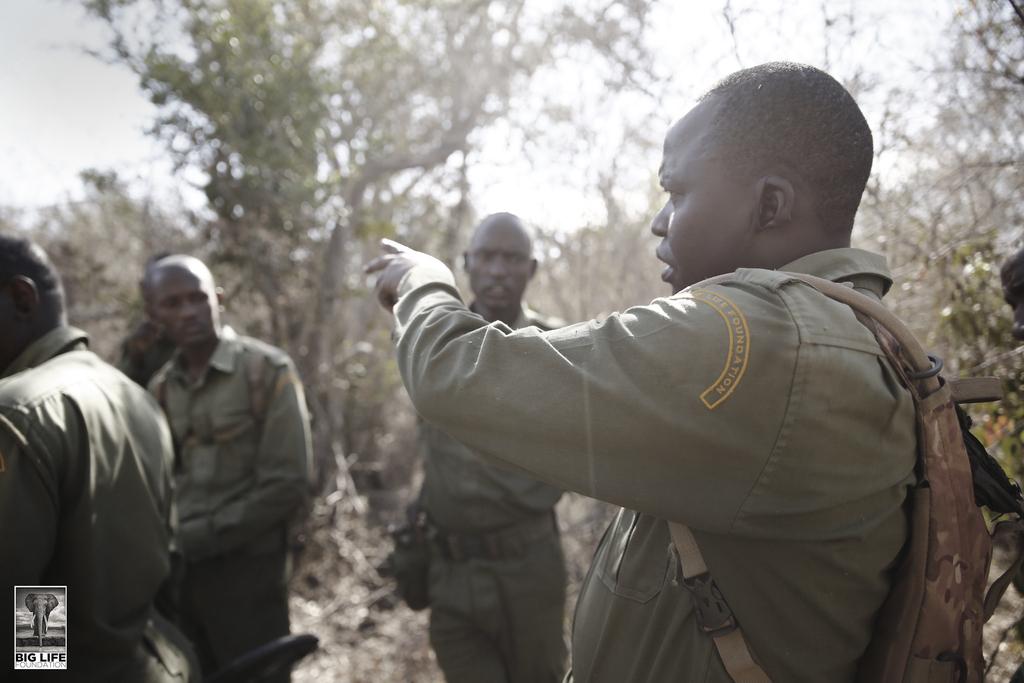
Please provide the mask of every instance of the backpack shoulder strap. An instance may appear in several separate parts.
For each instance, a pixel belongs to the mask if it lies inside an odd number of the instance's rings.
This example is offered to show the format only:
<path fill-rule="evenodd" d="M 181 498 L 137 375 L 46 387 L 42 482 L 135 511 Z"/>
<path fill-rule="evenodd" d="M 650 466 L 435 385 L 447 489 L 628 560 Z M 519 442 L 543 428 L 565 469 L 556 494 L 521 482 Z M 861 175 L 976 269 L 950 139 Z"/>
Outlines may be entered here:
<path fill-rule="evenodd" d="M 770 683 L 770 679 L 762 668 L 755 661 L 745 639 L 733 614 L 709 572 L 701 552 L 692 533 L 688 527 L 679 523 L 668 521 L 670 534 L 679 556 L 683 577 L 683 586 L 691 593 L 699 627 L 711 637 L 727 672 L 735 683 Z"/>
<path fill-rule="evenodd" d="M 268 363 L 266 358 L 261 354 L 251 349 L 246 349 L 244 353 L 244 360 L 248 395 L 251 414 L 257 423 L 263 423 L 268 408 L 269 400 L 268 394 L 269 390 L 266 379 L 266 374 Z"/>

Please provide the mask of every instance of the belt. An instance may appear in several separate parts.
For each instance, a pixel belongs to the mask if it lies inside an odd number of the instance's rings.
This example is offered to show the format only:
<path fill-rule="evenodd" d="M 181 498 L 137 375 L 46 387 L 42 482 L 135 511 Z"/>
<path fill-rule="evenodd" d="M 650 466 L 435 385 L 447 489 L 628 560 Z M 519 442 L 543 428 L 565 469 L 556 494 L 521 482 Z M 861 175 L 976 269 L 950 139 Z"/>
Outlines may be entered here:
<path fill-rule="evenodd" d="M 509 526 L 488 532 L 473 533 L 454 532 L 434 527 L 433 539 L 442 556 L 453 562 L 461 562 L 475 558 L 494 560 L 514 558 L 524 556 L 535 542 L 547 537 L 557 536 L 557 525 L 553 511 Z"/>

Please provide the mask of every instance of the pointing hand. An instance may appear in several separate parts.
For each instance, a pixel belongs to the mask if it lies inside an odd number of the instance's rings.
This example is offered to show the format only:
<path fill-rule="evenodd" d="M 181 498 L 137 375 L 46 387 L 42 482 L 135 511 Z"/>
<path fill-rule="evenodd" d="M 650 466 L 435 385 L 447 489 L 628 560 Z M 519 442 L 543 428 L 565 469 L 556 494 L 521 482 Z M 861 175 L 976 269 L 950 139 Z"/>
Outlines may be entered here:
<path fill-rule="evenodd" d="M 375 288 L 376 295 L 380 304 L 390 311 L 396 303 L 398 287 L 405 274 L 416 265 L 420 264 L 433 263 L 446 268 L 442 263 L 430 255 L 416 251 L 395 241 L 386 238 L 381 240 L 381 249 L 383 253 L 374 259 L 363 269 L 366 274 L 379 273 Z"/>

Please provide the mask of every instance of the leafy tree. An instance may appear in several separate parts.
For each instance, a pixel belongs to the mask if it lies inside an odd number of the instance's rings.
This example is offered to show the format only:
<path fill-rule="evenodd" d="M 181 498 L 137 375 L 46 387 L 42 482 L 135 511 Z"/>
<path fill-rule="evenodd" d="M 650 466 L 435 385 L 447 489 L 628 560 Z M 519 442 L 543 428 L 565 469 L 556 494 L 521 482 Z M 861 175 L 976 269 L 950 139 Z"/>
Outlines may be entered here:
<path fill-rule="evenodd" d="M 648 3 L 621 1 L 536 5 L 520 0 L 386 0 L 370 3 L 351 0 L 164 0 L 152 4 L 129 0 L 83 0 L 86 7 L 113 29 L 112 59 L 129 66 L 161 113 L 152 132 L 164 139 L 181 168 L 200 172 L 210 211 L 200 226 L 225 283 L 244 303 L 248 328 L 287 348 L 296 359 L 308 388 L 318 455 L 329 471 L 344 450 L 375 449 L 397 388 L 383 317 L 368 303 L 360 267 L 381 235 L 390 235 L 453 256 L 473 213 L 467 199 L 466 165 L 476 134 L 508 113 L 513 94 L 527 88 L 534 73 L 569 44 L 591 51 L 626 88 L 636 83 Z M 358 436 L 345 421 L 361 423 Z"/>

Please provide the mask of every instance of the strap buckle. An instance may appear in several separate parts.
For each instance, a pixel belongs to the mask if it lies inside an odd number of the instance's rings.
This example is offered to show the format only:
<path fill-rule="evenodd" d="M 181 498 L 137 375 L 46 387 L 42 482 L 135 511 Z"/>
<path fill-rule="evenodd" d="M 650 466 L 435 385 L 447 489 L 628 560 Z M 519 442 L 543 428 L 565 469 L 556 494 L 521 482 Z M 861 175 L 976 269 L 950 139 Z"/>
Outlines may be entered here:
<path fill-rule="evenodd" d="M 716 638 L 730 634 L 738 628 L 738 624 L 732 611 L 729 607 L 709 572 L 704 572 L 682 580 L 682 585 L 691 595 L 696 613 L 697 622 L 702 631 L 712 638 Z"/>
<path fill-rule="evenodd" d="M 943 370 L 944 364 L 941 358 L 932 354 L 926 354 L 932 365 L 926 370 L 913 372 L 908 372 L 907 376 L 911 379 L 918 381 L 931 378 L 936 376 Z"/>

